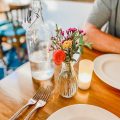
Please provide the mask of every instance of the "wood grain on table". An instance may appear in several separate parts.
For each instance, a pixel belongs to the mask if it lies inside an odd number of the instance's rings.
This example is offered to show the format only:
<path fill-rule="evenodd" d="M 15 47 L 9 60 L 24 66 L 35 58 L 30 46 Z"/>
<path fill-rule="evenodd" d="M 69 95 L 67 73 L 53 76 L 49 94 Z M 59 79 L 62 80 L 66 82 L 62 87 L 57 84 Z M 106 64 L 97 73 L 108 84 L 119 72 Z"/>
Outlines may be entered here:
<path fill-rule="evenodd" d="M 77 93 L 74 97 L 70 99 L 66 99 L 59 96 L 57 92 L 54 92 L 53 97 L 52 95 L 48 103 L 45 107 L 38 110 L 33 116 L 31 120 L 45 120 L 54 112 L 58 110 L 63 107 L 74 104 L 89 104 L 98 106 L 103 108 L 113 113 L 119 117 L 120 117 L 120 90 L 117 90 L 109 86 L 104 83 L 94 74 L 93 75 L 91 87 L 89 90 L 85 91 L 83 91 L 79 89 Z M 0 82 L 0 120 L 7 120 L 21 107 L 31 98 L 37 89 L 38 88 L 38 84 L 33 81 L 31 77 L 30 66 L 28 62 L 27 64 L 25 64 L 19 68 L 13 73 L 1 81 Z M 87 49 L 85 49 L 83 56 L 82 54 L 82 59 L 88 59 L 93 60 L 98 56 L 102 54 L 96 51 L 91 51 Z M 23 112 L 24 113 L 20 116 L 19 120 L 23 120 L 28 113 L 32 108 L 31 106 L 30 108 Z M 55 76 L 54 78 L 57 78 L 59 71 L 59 67 L 56 67 Z M 46 85 L 44 84 L 49 84 L 51 83 L 47 82 L 43 84 Z M 56 83 L 54 80 L 52 81 L 55 83 Z"/>

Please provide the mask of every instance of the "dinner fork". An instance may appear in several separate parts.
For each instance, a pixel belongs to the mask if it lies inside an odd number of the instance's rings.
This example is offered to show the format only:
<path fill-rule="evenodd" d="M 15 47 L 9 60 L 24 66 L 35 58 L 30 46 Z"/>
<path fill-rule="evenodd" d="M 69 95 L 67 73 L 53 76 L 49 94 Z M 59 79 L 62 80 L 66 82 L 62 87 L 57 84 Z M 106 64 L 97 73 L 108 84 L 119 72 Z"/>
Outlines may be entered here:
<path fill-rule="evenodd" d="M 37 109 L 45 106 L 51 94 L 52 89 L 53 88 L 49 86 L 49 87 L 46 88 L 46 89 L 41 96 L 39 101 L 37 103 L 33 110 L 30 112 L 24 120 L 29 120 L 29 119 L 32 115 Z"/>
<path fill-rule="evenodd" d="M 29 106 L 36 104 L 43 92 L 43 88 L 39 88 L 35 95 L 32 97 L 34 98 L 32 98 L 28 101 L 26 105 L 25 105 L 12 116 L 9 120 L 16 120 L 22 112 L 23 110 Z"/>

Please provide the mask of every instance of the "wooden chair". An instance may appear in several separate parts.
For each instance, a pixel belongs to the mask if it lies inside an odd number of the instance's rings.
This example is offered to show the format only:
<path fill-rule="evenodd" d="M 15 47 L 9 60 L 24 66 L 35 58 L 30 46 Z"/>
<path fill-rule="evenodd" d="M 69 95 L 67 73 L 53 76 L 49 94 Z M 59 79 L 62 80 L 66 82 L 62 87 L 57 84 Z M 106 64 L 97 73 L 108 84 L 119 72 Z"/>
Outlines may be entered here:
<path fill-rule="evenodd" d="M 16 48 L 19 58 L 20 59 L 21 59 L 20 56 L 21 44 L 23 43 L 20 43 L 21 36 L 22 38 L 23 36 L 25 40 L 25 31 L 22 27 L 22 24 L 23 16 L 26 12 L 28 10 L 29 4 L 25 5 L 21 5 L 11 4 L 9 5 L 10 9 L 9 11 L 4 11 L 4 13 L 6 16 L 6 24 L 5 21 L 3 25 L 2 23 L 0 26 L 0 41 L 2 44 L 3 40 L 5 42 L 10 42 L 12 46 L 12 47 Z M 4 51 L 3 50 L 2 45 L 1 43 L 0 46 L 0 50 L 2 54 L 3 55 L 4 55 Z"/>
<path fill-rule="evenodd" d="M 14 31 L 15 33 L 15 37 L 17 41 L 15 42 L 18 44 L 15 44 L 19 46 L 20 44 L 20 38 L 25 36 L 25 31 L 22 26 L 22 21 L 24 18 L 23 17 L 25 16 L 23 16 L 26 12 L 28 10 L 29 4 L 23 5 L 10 4 L 9 7 L 10 5 L 10 11 L 8 12 L 6 12 L 7 19 L 13 24 Z"/>

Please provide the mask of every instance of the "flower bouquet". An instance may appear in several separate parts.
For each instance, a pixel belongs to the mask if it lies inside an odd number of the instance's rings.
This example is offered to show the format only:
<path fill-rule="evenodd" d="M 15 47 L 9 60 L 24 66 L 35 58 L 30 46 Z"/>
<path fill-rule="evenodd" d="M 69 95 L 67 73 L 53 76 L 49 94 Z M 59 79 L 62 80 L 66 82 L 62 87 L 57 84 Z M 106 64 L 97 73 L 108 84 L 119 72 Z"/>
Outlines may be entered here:
<path fill-rule="evenodd" d="M 52 42 L 50 47 L 50 51 L 54 51 L 53 58 L 53 62 L 54 60 L 55 64 L 59 65 L 63 62 L 77 61 L 73 58 L 74 53 L 75 54 L 79 54 L 83 53 L 83 47 L 85 46 L 91 49 L 91 44 L 87 42 L 84 41 L 84 36 L 87 34 L 82 30 L 80 30 L 76 28 L 69 28 L 68 30 L 64 31 L 56 25 L 56 36 L 52 36 L 51 39 Z"/>
<path fill-rule="evenodd" d="M 80 30 L 76 28 L 70 28 L 65 31 L 64 31 L 56 25 L 56 35 L 51 37 L 51 42 L 50 51 L 53 51 L 53 61 L 54 61 L 56 65 L 60 65 L 62 62 L 62 67 L 61 71 L 59 75 L 58 82 L 58 86 L 60 95 L 66 98 L 69 98 L 73 96 L 76 92 L 78 87 L 77 83 L 77 79 L 73 66 L 73 61 L 76 61 L 73 57 L 74 54 L 81 54 L 83 51 L 83 47 L 85 46 L 91 49 L 91 44 L 87 42 L 84 41 L 84 36 L 87 34 L 82 30 Z"/>

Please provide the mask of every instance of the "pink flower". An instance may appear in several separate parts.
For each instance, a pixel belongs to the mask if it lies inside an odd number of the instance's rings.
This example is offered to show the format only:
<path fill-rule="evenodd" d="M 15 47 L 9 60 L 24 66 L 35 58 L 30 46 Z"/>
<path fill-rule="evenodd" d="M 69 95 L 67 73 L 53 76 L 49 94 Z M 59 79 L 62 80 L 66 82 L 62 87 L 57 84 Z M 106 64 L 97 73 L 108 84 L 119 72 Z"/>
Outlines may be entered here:
<path fill-rule="evenodd" d="M 74 33 L 74 32 L 78 30 L 75 28 L 70 28 L 67 30 Z"/>
<path fill-rule="evenodd" d="M 85 36 L 86 34 L 87 33 L 82 34 Z"/>
<path fill-rule="evenodd" d="M 85 36 L 86 34 L 87 33 L 83 32 L 82 35 Z"/>
<path fill-rule="evenodd" d="M 69 30 L 66 30 L 66 33 L 69 34 Z"/>
<path fill-rule="evenodd" d="M 64 31 L 61 30 L 61 35 L 64 36 Z"/>
<path fill-rule="evenodd" d="M 62 40 L 62 45 L 65 41 L 67 40 Z"/>
<path fill-rule="evenodd" d="M 68 36 L 64 38 L 67 40 L 71 38 Z"/>
<path fill-rule="evenodd" d="M 79 34 L 82 34 L 84 37 L 86 34 L 87 33 L 82 30 L 79 30 Z"/>
<path fill-rule="evenodd" d="M 83 33 L 84 31 L 83 30 L 79 30 L 79 34 Z"/>

